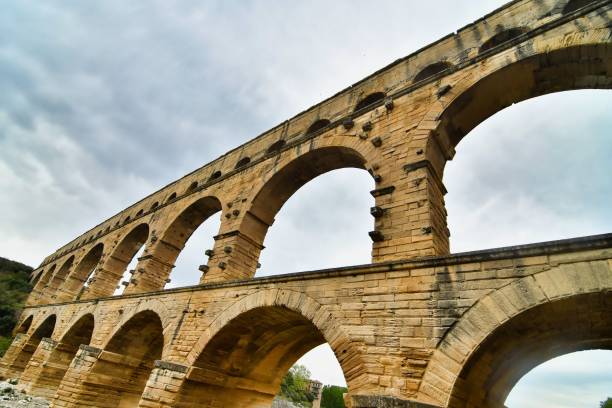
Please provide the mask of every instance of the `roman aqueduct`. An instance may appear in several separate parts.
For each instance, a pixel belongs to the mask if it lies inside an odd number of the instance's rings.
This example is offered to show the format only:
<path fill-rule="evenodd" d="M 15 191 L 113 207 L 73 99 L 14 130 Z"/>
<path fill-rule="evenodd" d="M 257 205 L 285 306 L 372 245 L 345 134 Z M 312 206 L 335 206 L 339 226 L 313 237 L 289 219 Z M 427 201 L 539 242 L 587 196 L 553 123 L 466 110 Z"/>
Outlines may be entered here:
<path fill-rule="evenodd" d="M 32 275 L 33 288 L 11 346 L 0 363 L 0 376 L 19 379 L 20 388 L 52 399 L 53 407 L 268 407 L 287 369 L 308 350 L 327 341 L 341 364 L 349 389 L 345 402 L 352 407 L 501 407 L 513 386 L 530 369 L 551 358 L 574 351 L 612 347 L 612 234 L 450 255 L 443 178 L 445 163 L 453 158 L 456 145 L 478 124 L 511 104 L 549 93 L 579 89 L 609 89 L 612 85 L 612 0 L 516 0 L 462 29 L 394 63 L 145 198 L 74 239 L 46 258 Z M 254 279 L 266 232 L 286 200 L 304 184 L 325 172 L 348 167 L 366 170 L 375 180 L 371 264 Z M 222 220 L 198 286 L 164 289 L 175 260 L 193 231 L 212 215 Z M 112 296 L 128 264 L 143 245 L 144 251 L 122 296 Z"/>

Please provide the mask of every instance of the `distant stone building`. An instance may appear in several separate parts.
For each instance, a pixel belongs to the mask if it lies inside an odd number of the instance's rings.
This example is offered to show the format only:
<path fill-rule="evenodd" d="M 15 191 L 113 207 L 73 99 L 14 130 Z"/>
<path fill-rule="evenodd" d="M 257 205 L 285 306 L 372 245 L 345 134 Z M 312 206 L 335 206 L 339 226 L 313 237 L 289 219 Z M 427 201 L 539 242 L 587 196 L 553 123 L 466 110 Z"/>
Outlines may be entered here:
<path fill-rule="evenodd" d="M 312 408 L 320 408 L 321 402 L 321 394 L 323 386 L 323 385 L 320 381 L 314 380 L 310 380 L 308 386 L 308 390 L 315 398 L 313 401 Z"/>

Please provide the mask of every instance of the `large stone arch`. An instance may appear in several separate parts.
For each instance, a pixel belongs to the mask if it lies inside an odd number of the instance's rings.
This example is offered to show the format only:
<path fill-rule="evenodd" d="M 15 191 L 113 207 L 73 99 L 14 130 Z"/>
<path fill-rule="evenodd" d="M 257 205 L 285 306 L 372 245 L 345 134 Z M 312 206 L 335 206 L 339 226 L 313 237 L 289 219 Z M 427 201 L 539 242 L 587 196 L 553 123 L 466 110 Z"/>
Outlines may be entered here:
<path fill-rule="evenodd" d="M 367 389 L 368 385 L 360 369 L 363 365 L 358 348 L 335 320 L 331 311 L 306 294 L 294 290 L 265 289 L 244 297 L 227 308 L 209 325 L 187 357 L 187 361 L 192 367 L 179 393 L 178 407 L 191 407 L 197 401 L 204 406 L 221 402 L 225 406 L 239 406 L 251 407 L 268 406 L 278 389 L 283 375 L 303 354 L 320 344 L 329 343 L 342 368 L 349 387 Z"/>
<path fill-rule="evenodd" d="M 157 232 L 151 243 L 146 249 L 146 254 L 140 259 L 136 269 L 136 273 L 131 283 L 126 289 L 125 293 L 131 293 L 163 289 L 178 257 L 188 240 L 198 227 L 210 217 L 222 210 L 221 201 L 216 197 L 207 194 L 207 196 L 195 198 L 178 212 L 162 231 Z"/>
<path fill-rule="evenodd" d="M 231 220 L 222 226 L 222 232 L 216 239 L 214 254 L 208 265 L 210 269 L 204 282 L 213 282 L 239 278 L 244 279 L 253 277 L 256 271 L 259 258 L 268 229 L 273 224 L 275 216 L 292 195 L 308 182 L 330 171 L 346 168 L 369 169 L 369 158 L 373 157 L 374 146 L 354 136 L 337 135 L 316 144 L 300 145 L 283 153 L 276 162 L 272 163 L 242 201 L 247 204 L 235 214 L 239 217 L 236 221 Z M 224 252 L 224 248 L 231 248 L 233 253 Z"/>
<path fill-rule="evenodd" d="M 556 92 L 583 89 L 612 89 L 612 48 L 610 44 L 610 29 L 596 29 L 568 34 L 560 27 L 561 32 L 554 30 L 533 39 L 529 39 L 505 51 L 479 61 L 471 67 L 465 67 L 459 72 L 442 79 L 431 94 L 430 108 L 413 132 L 415 142 L 412 147 L 419 152 L 422 161 L 404 168 L 416 180 L 423 178 L 427 179 L 431 199 L 429 205 L 436 209 L 431 222 L 436 247 L 444 249 L 438 254 L 450 253 L 449 237 L 450 233 L 447 226 L 444 196 L 447 190 L 442 182 L 446 163 L 454 157 L 457 144 L 474 128 L 491 116 L 511 105 L 532 98 Z"/>
<path fill-rule="evenodd" d="M 121 309 L 121 317 L 113 326 L 113 330 L 108 333 L 96 332 L 95 340 L 95 344 L 101 348 L 106 349 L 113 338 L 121 331 L 124 326 L 136 316 L 146 312 L 157 317 L 161 323 L 162 331 L 164 338 L 164 345 L 170 345 L 172 328 L 175 321 L 174 317 L 169 311 L 167 306 L 161 301 L 157 299 L 146 298 L 142 298 L 133 307 L 129 308 Z M 164 354 L 168 350 L 164 349 Z"/>
<path fill-rule="evenodd" d="M 131 229 L 118 240 L 119 242 L 112 250 L 102 261 L 102 265 L 98 267 L 95 273 L 92 277 L 90 285 L 82 291 L 81 298 L 86 299 L 108 296 L 112 295 L 127 268 L 129 264 L 140 249 L 148 240 L 150 233 L 150 228 L 148 223 L 144 222 L 135 226 Z"/>
<path fill-rule="evenodd" d="M 482 298 L 460 318 L 439 343 L 421 383 L 419 393 L 423 400 L 450 407 L 503 407 L 504 400 L 518 380 L 531 369 L 551 358 L 576 351 L 597 348 L 612 349 L 612 316 L 609 312 L 612 308 L 612 265 L 606 260 L 568 264 L 559 264 L 545 271 L 516 280 Z M 581 311 L 588 312 L 577 315 Z"/>

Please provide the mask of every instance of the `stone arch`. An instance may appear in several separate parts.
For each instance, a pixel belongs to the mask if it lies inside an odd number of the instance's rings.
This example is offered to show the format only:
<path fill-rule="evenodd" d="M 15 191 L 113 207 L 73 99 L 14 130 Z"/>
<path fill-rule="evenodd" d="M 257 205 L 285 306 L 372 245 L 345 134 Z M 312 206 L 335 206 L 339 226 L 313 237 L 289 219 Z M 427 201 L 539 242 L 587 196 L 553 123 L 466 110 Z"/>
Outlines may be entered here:
<path fill-rule="evenodd" d="M 55 314 L 52 314 L 44 319 L 41 323 L 39 323 L 29 336 L 27 341 L 23 345 L 10 365 L 9 371 L 12 375 L 17 376 L 23 372 L 43 338 L 49 338 L 52 336 L 56 326 L 56 322 L 57 318 Z"/>
<path fill-rule="evenodd" d="M 386 96 L 387 95 L 383 92 L 375 92 L 368 95 L 359 101 L 356 105 L 354 111 L 357 112 L 369 106 L 377 103 L 383 100 Z"/>
<path fill-rule="evenodd" d="M 491 37 L 483 43 L 479 49 L 479 53 L 483 53 L 495 47 L 520 36 L 521 35 L 529 31 L 529 29 L 525 27 L 512 27 L 514 28 L 503 29 Z"/>
<path fill-rule="evenodd" d="M 20 333 L 20 334 L 24 334 L 28 332 L 32 324 L 33 319 L 33 315 L 29 315 L 27 318 L 23 319 L 21 323 L 17 325 L 16 329 L 14 332 L 15 334 Z"/>
<path fill-rule="evenodd" d="M 125 294 L 139 290 L 158 290 L 163 289 L 175 262 L 188 240 L 198 227 L 204 223 L 207 219 L 222 210 L 222 205 L 219 199 L 213 196 L 205 196 L 195 200 L 180 212 L 168 225 L 163 231 L 159 239 L 147 248 L 147 255 L 138 263 L 137 272 L 144 271 L 135 277 L 136 283 L 126 289 Z"/>
<path fill-rule="evenodd" d="M 83 313 L 71 322 L 67 329 L 59 338 L 58 342 L 50 342 L 46 353 L 36 353 L 32 360 L 41 359 L 34 364 L 28 365 L 22 376 L 20 381 L 27 384 L 26 389 L 29 393 L 46 398 L 52 398 L 79 349 L 81 345 L 89 345 L 91 341 L 95 324 L 95 320 L 94 316 L 91 312 Z"/>
<path fill-rule="evenodd" d="M 241 276 L 232 276 L 232 279 L 252 277 L 255 273 L 260 252 L 263 248 L 263 243 L 269 227 L 273 224 L 276 214 L 290 197 L 299 189 L 307 183 L 317 177 L 331 171 L 343 168 L 367 169 L 367 160 L 356 148 L 344 146 L 332 145 L 312 149 L 291 159 L 283 166 L 279 168 L 274 168 L 270 176 L 265 177 L 263 184 L 252 192 L 248 200 L 249 204 L 238 228 L 240 234 L 236 240 L 233 236 L 227 236 L 225 240 L 217 240 L 215 247 L 236 246 L 240 248 L 241 258 L 233 257 L 226 262 L 240 262 L 239 266 L 230 265 Z M 209 273 L 209 279 L 214 280 L 216 275 Z M 229 279 L 225 277 L 217 280 Z"/>
<path fill-rule="evenodd" d="M 440 253 L 449 253 L 449 232 L 447 227 L 444 197 L 446 190 L 442 181 L 446 162 L 454 157 L 456 146 L 470 131 L 491 116 L 511 105 L 532 98 L 556 92 L 580 89 L 612 89 L 612 74 L 611 70 L 612 48 L 609 43 L 610 29 L 599 29 L 585 32 L 570 39 L 558 34 L 537 41 L 528 41 L 491 58 L 499 60 L 504 57 L 503 63 L 496 64 L 487 60 L 473 68 L 482 72 L 479 77 L 463 76 L 454 82 L 452 75 L 448 77 L 447 92 L 431 96 L 439 99 L 433 104 L 424 118 L 434 118 L 434 123 L 427 119 L 420 123 L 413 133 L 427 135 L 415 149 L 419 149 L 423 159 L 420 167 L 414 167 L 415 174 L 419 171 L 431 179 L 428 186 L 434 198 L 429 205 L 438 209 L 431 222 L 433 239 L 439 242 L 438 247 L 445 249 Z"/>
<path fill-rule="evenodd" d="M 50 281 L 54 273 L 57 266 L 56 264 L 52 264 L 46 271 L 41 272 L 41 276 L 37 283 L 34 287 L 34 291 L 38 292 L 42 291 L 45 287 Z"/>
<path fill-rule="evenodd" d="M 445 61 L 439 61 L 426 66 L 421 70 L 414 76 L 413 82 L 419 82 L 428 78 L 444 71 L 453 67 L 452 63 Z"/>
<path fill-rule="evenodd" d="M 177 406 L 183 407 L 200 406 L 246 406 L 250 407 L 269 406 L 278 389 L 283 375 L 303 354 L 320 344 L 329 343 L 342 367 L 349 387 L 358 383 L 364 386 L 358 367 L 362 364 L 358 350 L 327 308 L 303 293 L 291 290 L 265 289 L 244 297 L 227 308 L 205 330 L 187 358 L 192 367 L 180 391 Z"/>
<path fill-rule="evenodd" d="M 305 133 L 307 135 L 313 134 L 326 127 L 330 125 L 330 120 L 326 119 L 318 119 L 309 126 Z"/>
<path fill-rule="evenodd" d="M 126 234 L 121 239 L 109 255 L 105 258 L 101 267 L 97 269 L 88 288 L 84 292 L 81 297 L 87 299 L 108 296 L 112 295 L 117 285 L 126 269 L 133 258 L 139 250 L 147 241 L 150 233 L 150 229 L 148 223 L 141 223 L 133 228 Z"/>
<path fill-rule="evenodd" d="M 562 14 L 568 14 L 578 10 L 591 4 L 596 2 L 598 0 L 569 0 L 562 10 Z"/>
<path fill-rule="evenodd" d="M 77 379 L 78 389 L 74 391 L 76 399 L 86 398 L 91 406 L 118 407 L 137 406 L 154 365 L 155 360 L 161 359 L 164 347 L 163 324 L 158 314 L 150 310 L 145 310 L 133 315 L 118 328 L 105 345 L 104 350 L 99 352 L 93 365 L 89 370 L 88 381 L 84 382 Z M 79 374 L 69 372 L 61 383 L 60 391 L 65 384 L 72 384 L 76 379 L 72 377 Z"/>
<path fill-rule="evenodd" d="M 103 255 L 104 244 L 100 242 L 91 248 L 87 253 L 80 261 L 73 271 L 68 277 L 62 289 L 65 294 L 61 295 L 63 300 L 68 300 L 81 291 L 88 282 L 89 278 L 94 274 L 98 266 Z"/>
<path fill-rule="evenodd" d="M 575 351 L 599 348 L 612 349 L 612 316 L 609 312 L 612 308 L 612 271 L 608 262 L 604 260 L 569 264 L 560 264 L 548 270 L 516 280 L 482 298 L 464 314 L 442 339 L 432 357 L 420 386 L 420 392 L 424 399 L 450 407 L 503 407 L 504 400 L 518 380 L 531 369 L 552 358 Z"/>
<path fill-rule="evenodd" d="M 74 254 L 66 260 L 53 276 L 49 283 L 49 287 L 47 291 L 51 298 L 54 299 L 58 297 L 59 291 L 61 287 L 66 280 L 72 268 L 75 258 Z"/>

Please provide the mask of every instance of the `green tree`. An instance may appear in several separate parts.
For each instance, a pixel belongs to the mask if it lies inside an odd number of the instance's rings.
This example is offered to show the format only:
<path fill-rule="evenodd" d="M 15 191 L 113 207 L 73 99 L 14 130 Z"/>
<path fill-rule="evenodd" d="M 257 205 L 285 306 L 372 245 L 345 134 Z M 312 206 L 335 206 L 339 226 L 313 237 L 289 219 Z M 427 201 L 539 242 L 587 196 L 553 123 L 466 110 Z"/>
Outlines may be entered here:
<path fill-rule="evenodd" d="M 304 365 L 294 365 L 283 378 L 279 395 L 284 398 L 300 406 L 307 408 L 311 407 L 314 396 L 309 391 L 309 385 L 311 374 L 309 370 Z"/>
<path fill-rule="evenodd" d="M 600 404 L 600 408 L 612 408 L 612 398 L 607 398 L 607 400 L 601 402 Z"/>
<path fill-rule="evenodd" d="M 348 391 L 346 387 L 342 387 L 333 385 L 325 385 L 322 391 L 321 404 L 321 408 L 343 408 L 345 407 L 343 398 L 343 394 Z"/>
<path fill-rule="evenodd" d="M 2 356 L 10 344 L 13 330 L 24 303 L 31 289 L 29 278 L 32 268 L 23 264 L 0 257 L 0 356 Z"/>

